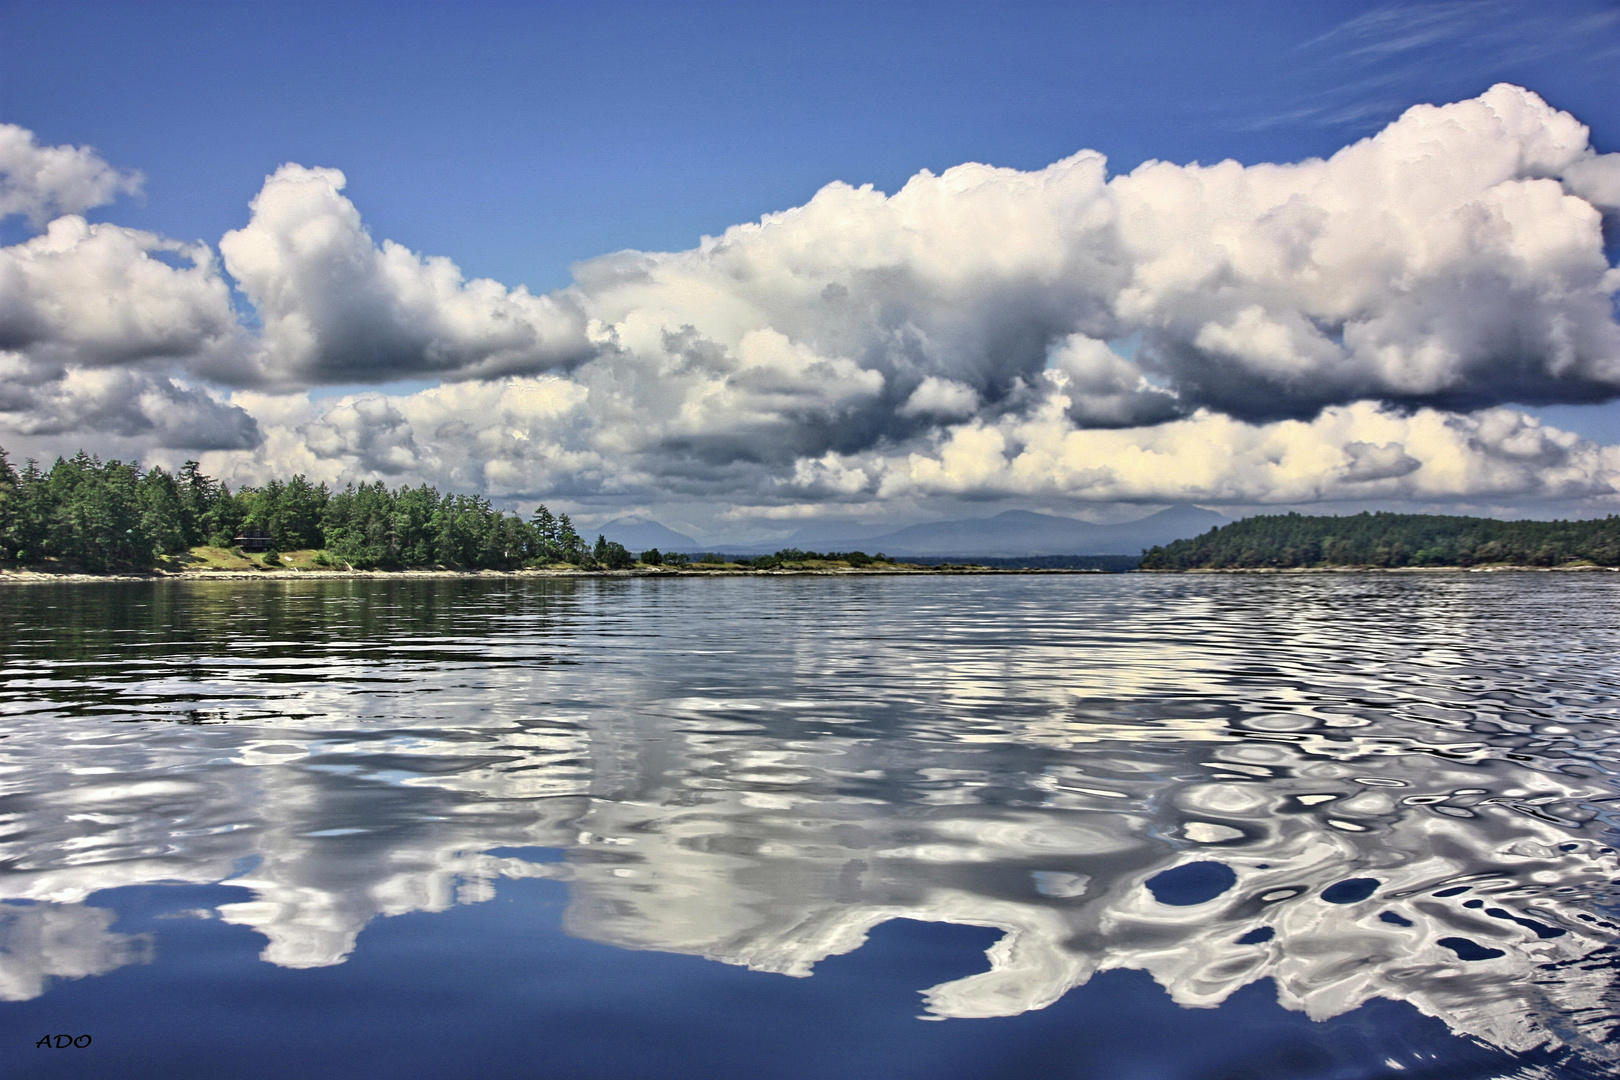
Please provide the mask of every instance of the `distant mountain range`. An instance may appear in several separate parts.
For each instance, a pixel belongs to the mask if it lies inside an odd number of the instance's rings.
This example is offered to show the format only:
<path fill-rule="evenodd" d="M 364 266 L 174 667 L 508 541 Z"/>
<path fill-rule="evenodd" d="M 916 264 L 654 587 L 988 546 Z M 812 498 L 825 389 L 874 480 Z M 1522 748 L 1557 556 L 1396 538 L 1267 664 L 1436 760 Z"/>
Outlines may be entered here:
<path fill-rule="evenodd" d="M 1189 504 L 1169 508 L 1136 521 L 1114 524 L 1097 524 L 1077 519 L 1020 510 L 1008 511 L 991 517 L 925 523 L 865 537 L 850 537 L 847 542 L 860 544 L 870 552 L 881 551 L 889 555 L 1010 557 L 1040 555 L 1138 555 L 1147 547 L 1200 534 L 1228 522 L 1227 517 Z M 807 530 L 799 530 L 783 546 L 808 546 Z"/>
<path fill-rule="evenodd" d="M 694 538 L 671 529 L 655 521 L 637 518 L 617 518 L 593 529 L 581 529 L 581 535 L 589 544 L 599 534 L 622 545 L 635 554 L 653 548 L 668 552 L 696 552 L 705 550 Z"/>
<path fill-rule="evenodd" d="M 710 550 L 739 554 L 769 553 L 784 548 L 824 551 L 857 549 L 896 556 L 981 557 L 1020 557 L 1046 555 L 1140 555 L 1145 548 L 1195 536 L 1230 522 L 1224 515 L 1191 505 L 1176 505 L 1133 522 L 1098 524 L 1078 519 L 1020 510 L 1009 511 L 987 518 L 972 518 L 918 524 L 895 530 L 853 527 L 846 524 L 819 523 L 801 528 L 782 541 L 702 545 L 690 537 L 645 519 L 619 518 L 587 533 L 600 533 L 636 552 L 653 546 L 665 551 L 696 552 Z"/>

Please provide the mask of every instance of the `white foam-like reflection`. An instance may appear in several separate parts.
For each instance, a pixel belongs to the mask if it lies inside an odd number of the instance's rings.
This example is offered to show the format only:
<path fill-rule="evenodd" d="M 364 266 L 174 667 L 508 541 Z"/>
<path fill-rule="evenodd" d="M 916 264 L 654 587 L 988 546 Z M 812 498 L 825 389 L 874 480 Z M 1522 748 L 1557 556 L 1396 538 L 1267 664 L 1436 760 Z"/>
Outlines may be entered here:
<path fill-rule="evenodd" d="M 266 936 L 265 961 L 297 969 L 341 963 L 372 919 L 489 900 L 501 879 L 556 876 L 570 881 L 569 932 L 622 947 L 681 952 L 801 978 L 895 917 L 1000 928 L 984 972 L 925 990 L 923 1007 L 934 1017 L 1006 1016 L 1049 1005 L 1102 970 L 1145 969 L 1184 1007 L 1212 1007 L 1254 980 L 1273 979 L 1281 1004 L 1321 1020 L 1380 997 L 1407 1001 L 1459 1031 L 1513 1051 L 1562 1040 L 1595 1055 L 1616 1018 L 1612 909 L 1619 872 L 1607 808 L 1615 796 L 1616 593 L 1603 581 L 1457 578 L 754 581 L 398 588 L 384 615 L 323 629 L 318 615 L 333 586 L 275 587 L 264 634 L 302 643 L 298 657 L 237 640 L 206 590 L 171 595 L 140 661 L 87 645 L 62 656 L 9 648 L 16 669 L 73 661 L 75 680 L 8 682 L 0 754 L 0 897 L 38 901 L 8 908 L 0 982 L 12 999 L 140 958 L 85 901 L 98 890 L 163 881 L 236 884 L 252 895 L 217 912 Z M 1216 894 L 1172 904 L 1152 884 L 1191 864 L 1220 864 L 1232 880 Z M 540 864 L 489 852 L 531 846 L 566 849 L 566 861 Z M 118 615 L 79 613 L 85 638 Z M 846 617 L 859 588 L 859 626 Z"/>
<path fill-rule="evenodd" d="M 150 956 L 150 939 L 144 936 L 118 933 L 110 930 L 116 914 L 108 909 L 72 904 L 35 903 L 23 904 L 0 902 L 0 1001 L 26 1001 L 41 995 L 52 980 L 100 975 L 128 964 L 142 962 Z"/>

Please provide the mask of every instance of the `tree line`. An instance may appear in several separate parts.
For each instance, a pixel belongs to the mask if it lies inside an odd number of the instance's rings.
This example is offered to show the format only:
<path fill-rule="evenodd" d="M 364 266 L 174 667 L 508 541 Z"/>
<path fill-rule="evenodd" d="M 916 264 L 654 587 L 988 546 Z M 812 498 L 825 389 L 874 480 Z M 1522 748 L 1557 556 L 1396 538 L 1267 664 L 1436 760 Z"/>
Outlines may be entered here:
<path fill-rule="evenodd" d="M 1605 566 L 1620 566 L 1620 517 L 1574 521 L 1504 521 L 1477 517 L 1367 512 L 1352 516 L 1307 516 L 1296 513 L 1251 517 L 1216 528 L 1202 535 L 1149 549 L 1140 562 L 1141 569 L 1164 570 L 1243 568 L 1296 568 L 1326 566 L 1437 567 L 1495 564 L 1554 566 L 1582 560 Z"/>
<path fill-rule="evenodd" d="M 442 493 L 430 486 L 390 488 L 380 481 L 333 491 L 300 475 L 234 491 L 189 460 L 175 473 L 116 460 L 103 461 L 82 451 L 43 470 L 32 459 L 18 470 L 0 448 L 0 561 L 15 565 L 54 563 L 91 572 L 151 568 L 160 556 L 181 554 L 196 546 L 232 547 L 239 535 L 266 538 L 271 554 L 314 549 L 323 553 L 317 560 L 361 569 L 441 566 L 468 569 L 507 569 L 551 563 L 622 570 L 636 561 L 624 546 L 599 536 L 593 546 L 580 536 L 567 514 L 552 514 L 543 504 L 528 520 L 496 509 L 482 496 Z"/>
<path fill-rule="evenodd" d="M 432 486 L 390 488 L 380 481 L 331 490 L 301 475 L 235 490 L 203 473 L 198 462 L 188 461 L 176 472 L 78 453 L 43 470 L 31 459 L 18 470 L 0 448 L 0 564 L 43 565 L 94 572 L 151 569 L 163 557 L 202 547 L 233 548 L 241 537 L 255 537 L 271 565 L 285 552 L 315 551 L 315 564 L 368 569 L 454 568 L 508 570 L 561 563 L 587 569 L 626 569 L 638 563 L 679 567 L 691 562 L 689 555 L 648 550 L 638 557 L 620 544 L 600 536 L 587 544 L 566 513 L 554 514 L 543 504 L 527 519 L 497 509 L 481 496 L 440 492 Z M 713 553 L 699 558 L 702 565 L 731 564 L 769 570 L 812 561 L 843 562 L 857 568 L 893 560 L 860 552 L 822 554 L 786 548 L 774 554 L 734 560 Z"/>
<path fill-rule="evenodd" d="M 819 562 L 834 562 L 843 563 L 858 569 L 877 564 L 893 564 L 894 560 L 880 552 L 874 555 L 869 555 L 863 551 L 821 553 L 793 548 L 785 548 L 771 554 L 740 560 L 740 564 L 759 569 L 775 569 Z"/>

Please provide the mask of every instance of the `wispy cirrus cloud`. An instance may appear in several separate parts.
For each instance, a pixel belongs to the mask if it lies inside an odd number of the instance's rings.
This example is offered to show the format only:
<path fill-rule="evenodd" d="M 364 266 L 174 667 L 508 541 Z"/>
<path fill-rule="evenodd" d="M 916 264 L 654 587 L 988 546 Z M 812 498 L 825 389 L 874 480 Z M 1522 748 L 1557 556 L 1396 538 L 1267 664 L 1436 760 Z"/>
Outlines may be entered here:
<path fill-rule="evenodd" d="M 1542 58 L 1573 47 L 1590 47 L 1594 35 L 1620 26 L 1620 11 L 1596 9 L 1580 15 L 1507 0 L 1443 0 L 1439 3 L 1391 5 L 1373 9 L 1346 21 L 1301 47 L 1334 49 L 1347 58 L 1373 62 L 1425 50 L 1441 44 L 1470 49 L 1488 49 L 1500 61 L 1508 62 Z"/>
<path fill-rule="evenodd" d="M 1591 63 L 1608 54 L 1620 59 L 1620 45 L 1604 45 L 1620 27 L 1620 9 L 1596 6 L 1580 13 L 1505 0 L 1442 0 L 1436 3 L 1387 5 L 1366 11 L 1294 47 L 1300 61 L 1341 71 L 1331 90 L 1311 94 L 1283 109 L 1265 111 L 1236 125 L 1247 131 L 1302 124 L 1359 131 L 1374 130 L 1401 112 L 1410 100 L 1405 93 L 1418 77 L 1431 73 L 1437 64 L 1462 81 L 1486 80 L 1501 71 L 1570 54 Z"/>

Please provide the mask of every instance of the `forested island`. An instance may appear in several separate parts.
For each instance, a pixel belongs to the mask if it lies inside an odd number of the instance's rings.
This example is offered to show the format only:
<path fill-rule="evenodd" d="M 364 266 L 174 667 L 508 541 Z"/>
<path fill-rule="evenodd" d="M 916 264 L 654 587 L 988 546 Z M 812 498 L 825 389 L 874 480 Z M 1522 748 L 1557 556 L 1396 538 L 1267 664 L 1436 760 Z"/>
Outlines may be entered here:
<path fill-rule="evenodd" d="M 752 558 L 631 551 L 601 536 L 587 543 L 568 517 L 540 505 L 528 519 L 498 509 L 482 496 L 440 492 L 429 485 L 389 487 L 380 481 L 331 490 L 302 476 L 232 490 L 188 461 L 176 472 L 78 453 L 42 469 L 32 459 L 18 470 L 0 448 L 0 567 L 88 573 L 195 569 L 512 570 L 547 567 L 621 571 L 637 567 L 722 567 L 751 570 L 896 567 L 895 560 L 858 551 L 821 553 L 791 549 Z M 1271 569 L 1335 567 L 1620 566 L 1620 517 L 1575 521 L 1504 521 L 1486 518 L 1377 512 L 1346 516 L 1269 515 L 1245 518 L 1192 538 L 1149 549 L 1139 562 L 1142 570 Z"/>
<path fill-rule="evenodd" d="M 1571 565 L 1620 566 L 1620 517 L 1573 521 L 1507 521 L 1475 517 L 1377 512 L 1346 516 L 1308 516 L 1295 513 L 1250 517 L 1216 528 L 1200 536 L 1148 549 L 1139 565 L 1142 570 L 1263 569 L 1331 567 L 1465 567 L 1489 565 L 1552 567 Z"/>
<path fill-rule="evenodd" d="M 588 544 L 566 514 L 554 514 L 542 504 L 529 519 L 500 511 L 481 496 L 440 492 L 431 486 L 390 488 L 380 481 L 333 491 L 300 475 L 234 491 L 189 460 L 176 472 L 78 453 L 43 470 L 32 459 L 18 470 L 0 448 L 0 565 L 58 572 L 107 572 L 198 569 L 511 570 L 546 567 L 605 570 L 688 565 L 691 556 L 650 550 L 637 554 L 600 536 Z M 855 569 L 894 564 L 885 556 L 861 552 L 819 553 L 790 549 L 741 562 L 700 555 L 694 565 L 761 570 L 836 566 Z"/>

